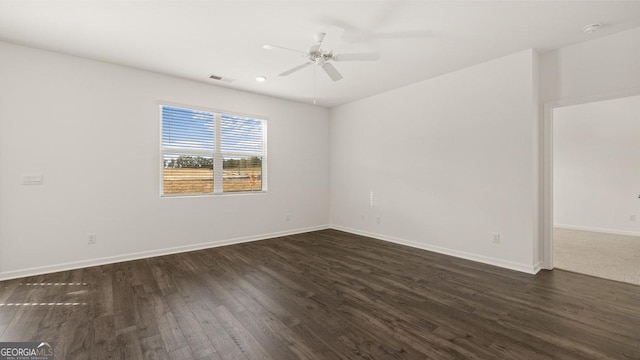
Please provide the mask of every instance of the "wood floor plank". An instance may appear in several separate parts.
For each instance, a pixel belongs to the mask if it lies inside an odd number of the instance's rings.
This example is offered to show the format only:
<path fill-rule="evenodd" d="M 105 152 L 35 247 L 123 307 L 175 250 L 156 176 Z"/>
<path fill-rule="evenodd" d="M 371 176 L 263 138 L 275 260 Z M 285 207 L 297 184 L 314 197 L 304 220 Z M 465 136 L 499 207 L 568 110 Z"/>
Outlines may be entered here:
<path fill-rule="evenodd" d="M 189 347 L 190 347 L 192 354 L 197 358 L 209 358 L 214 359 L 220 357 L 216 354 L 216 350 L 208 339 L 199 323 L 187 306 L 180 294 L 172 294 L 167 297 L 167 302 L 172 311 Z"/>
<path fill-rule="evenodd" d="M 142 339 L 140 343 L 141 345 L 142 355 L 145 360 L 168 360 L 170 359 L 169 355 L 164 346 L 164 343 L 161 335 L 156 335 Z"/>
<path fill-rule="evenodd" d="M 268 352 L 253 335 L 225 306 L 219 306 L 210 310 L 220 322 L 225 331 L 232 339 L 243 355 L 252 360 L 257 359 L 266 359 L 275 358 L 275 355 Z"/>
<path fill-rule="evenodd" d="M 183 333 L 173 313 L 168 310 L 164 310 L 165 305 L 163 305 L 161 311 L 156 310 L 156 320 L 158 324 L 166 351 L 169 353 L 187 346 L 187 343 Z M 164 303 L 164 298 L 161 302 Z"/>
<path fill-rule="evenodd" d="M 640 359 L 640 287 L 563 271 L 543 271 L 535 276 L 333 230 L 324 230 L 255 242 L 30 277 L 0 282 L 0 341 L 54 341 L 57 359 L 156 359 L 163 360 L 214 359 L 237 360 L 262 359 L 590 359 Z"/>
<path fill-rule="evenodd" d="M 226 331 L 220 322 L 211 311 L 205 301 L 196 301 L 194 302 L 186 303 L 190 310 L 196 318 L 204 333 L 216 350 L 217 354 L 221 359 L 230 360 L 246 360 L 247 358 Z"/>
<path fill-rule="evenodd" d="M 93 331 L 94 337 L 93 342 L 91 345 L 90 360 L 98 360 L 113 359 L 115 356 L 116 347 L 115 328 L 113 315 L 102 316 L 93 318 Z"/>
<path fill-rule="evenodd" d="M 335 352 L 338 357 L 350 359 L 354 357 L 350 349 L 338 338 L 349 330 L 345 324 L 333 320 L 332 316 L 326 316 L 326 313 L 319 311 L 317 303 L 311 298 L 313 294 L 309 293 L 305 296 L 301 296 L 293 290 L 286 287 L 280 283 L 264 274 L 253 274 L 251 278 L 246 278 L 252 285 L 261 290 L 264 296 L 269 297 L 273 301 L 288 309 L 299 321 L 294 327 L 302 336 L 310 338 L 308 342 L 313 344 L 322 343 Z"/>
<path fill-rule="evenodd" d="M 136 333 L 136 329 L 135 325 L 125 328 L 121 328 L 116 331 L 116 359 L 143 359 L 142 349 L 142 345 Z"/>
<path fill-rule="evenodd" d="M 190 348 L 191 347 L 184 347 L 173 351 L 169 353 L 169 356 L 170 360 L 198 360 L 193 354 Z"/>

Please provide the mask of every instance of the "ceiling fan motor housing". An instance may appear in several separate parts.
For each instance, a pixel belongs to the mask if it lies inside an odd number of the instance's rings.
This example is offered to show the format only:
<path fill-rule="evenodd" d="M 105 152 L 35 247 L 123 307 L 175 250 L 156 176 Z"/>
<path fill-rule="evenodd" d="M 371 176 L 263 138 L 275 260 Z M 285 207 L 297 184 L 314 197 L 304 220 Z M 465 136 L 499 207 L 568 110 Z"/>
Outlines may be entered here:
<path fill-rule="evenodd" d="M 309 59 L 314 62 L 318 65 L 321 66 L 332 59 L 334 55 L 330 52 L 326 52 L 322 50 L 317 50 L 319 51 L 310 52 L 309 55 Z"/>

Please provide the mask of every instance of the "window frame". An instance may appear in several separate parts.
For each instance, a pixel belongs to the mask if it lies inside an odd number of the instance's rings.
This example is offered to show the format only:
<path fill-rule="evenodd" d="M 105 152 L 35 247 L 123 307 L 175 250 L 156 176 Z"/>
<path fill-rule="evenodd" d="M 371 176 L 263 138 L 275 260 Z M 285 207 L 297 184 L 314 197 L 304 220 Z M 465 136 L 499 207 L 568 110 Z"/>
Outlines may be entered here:
<path fill-rule="evenodd" d="M 264 116 L 260 116 L 235 112 L 219 110 L 203 107 L 167 102 L 158 102 L 159 116 L 159 162 L 160 166 L 159 177 L 159 193 L 161 198 L 199 197 L 262 194 L 267 193 L 267 138 L 268 118 Z M 212 113 L 214 122 L 213 141 L 213 150 L 185 149 L 165 149 L 163 146 L 163 106 Z M 196 156 L 205 156 L 213 158 L 213 185 L 212 192 L 204 193 L 188 193 L 164 194 L 164 158 L 165 154 L 177 154 L 175 153 Z M 261 121 L 262 125 L 262 147 L 260 155 L 256 155 L 255 153 L 222 151 L 221 137 L 221 128 L 222 116 L 227 116 L 245 118 Z M 224 192 L 223 188 L 224 184 L 223 175 L 223 159 L 230 156 L 235 157 L 253 157 L 257 156 L 261 157 L 261 190 L 257 191 L 232 191 Z"/>

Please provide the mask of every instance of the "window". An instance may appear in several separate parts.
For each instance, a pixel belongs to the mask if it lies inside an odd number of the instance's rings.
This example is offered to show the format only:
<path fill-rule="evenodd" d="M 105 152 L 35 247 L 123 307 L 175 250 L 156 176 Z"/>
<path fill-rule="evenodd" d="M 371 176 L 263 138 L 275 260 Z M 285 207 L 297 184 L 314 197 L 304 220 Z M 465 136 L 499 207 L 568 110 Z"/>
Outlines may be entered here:
<path fill-rule="evenodd" d="M 161 192 L 162 196 L 266 191 L 266 120 L 215 112 L 183 108 L 161 104 L 162 134 L 161 156 L 162 160 L 162 188 Z"/>

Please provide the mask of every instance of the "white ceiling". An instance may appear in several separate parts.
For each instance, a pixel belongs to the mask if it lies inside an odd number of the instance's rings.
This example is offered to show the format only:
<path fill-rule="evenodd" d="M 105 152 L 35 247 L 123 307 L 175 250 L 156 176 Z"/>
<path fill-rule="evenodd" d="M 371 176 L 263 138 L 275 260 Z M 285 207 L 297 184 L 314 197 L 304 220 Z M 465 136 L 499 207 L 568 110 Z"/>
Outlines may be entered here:
<path fill-rule="evenodd" d="M 27 45 L 253 92 L 311 103 L 314 97 L 313 67 L 308 67 L 287 77 L 277 76 L 282 72 L 303 63 L 305 59 L 292 52 L 281 50 L 264 50 L 261 45 L 270 43 L 304 51 L 314 43 L 314 34 L 336 26 L 344 30 L 343 36 L 335 42 L 334 52 L 377 52 L 381 56 L 377 62 L 346 62 L 334 63 L 345 78 L 334 83 L 320 70 L 317 74 L 317 97 L 319 105 L 331 107 L 446 73 L 468 66 L 530 48 L 546 51 L 640 26 L 640 1 L 351 1 L 55 1 L 4 1 L 0 2 L 0 40 Z M 588 35 L 581 30 L 584 26 L 596 22 L 604 24 L 599 32 Z M 209 80 L 211 73 L 234 80 L 230 82 Z M 268 77 L 266 82 L 258 83 L 254 78 L 261 75 Z"/>

